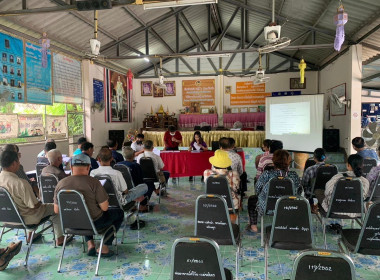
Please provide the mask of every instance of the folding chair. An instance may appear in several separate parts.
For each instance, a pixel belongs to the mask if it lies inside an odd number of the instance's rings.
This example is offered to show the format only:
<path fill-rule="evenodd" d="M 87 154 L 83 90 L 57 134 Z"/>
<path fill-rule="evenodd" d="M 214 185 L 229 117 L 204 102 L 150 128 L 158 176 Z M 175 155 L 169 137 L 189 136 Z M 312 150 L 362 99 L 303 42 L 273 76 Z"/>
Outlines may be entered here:
<path fill-rule="evenodd" d="M 233 279 L 231 271 L 223 267 L 219 247 L 215 241 L 210 239 L 195 237 L 184 237 L 175 240 L 172 247 L 171 256 L 171 273 L 170 280 L 188 280 L 197 278 L 198 279 L 208 279 L 229 280 Z"/>
<path fill-rule="evenodd" d="M 316 164 L 315 160 L 313 159 L 315 158 L 310 158 L 306 160 L 304 168 L 304 171 L 308 168 Z"/>
<path fill-rule="evenodd" d="M 380 256 L 380 235 L 379 231 L 380 227 L 380 201 L 377 201 L 369 207 L 368 211 L 365 217 L 363 225 L 361 229 L 343 229 L 341 233 L 341 239 L 339 240 L 339 244 L 340 248 L 347 252 L 358 253 L 366 255 L 376 255 Z"/>
<path fill-rule="evenodd" d="M 292 180 L 288 178 L 279 176 L 279 177 L 272 178 L 269 182 L 269 184 L 264 211 L 264 215 L 261 216 L 261 246 L 264 246 L 264 216 L 273 216 L 274 214 L 276 203 L 279 198 L 283 196 L 295 195 L 294 189 L 294 185 Z"/>
<path fill-rule="evenodd" d="M 379 201 L 380 201 L 380 174 L 379 174 L 375 182 L 375 184 L 371 194 L 370 197 L 369 201 L 374 201 L 372 202 Z"/>
<path fill-rule="evenodd" d="M 365 177 L 366 177 L 372 168 L 377 166 L 377 162 L 376 159 L 372 158 L 364 158 L 363 161 L 362 176 Z"/>
<path fill-rule="evenodd" d="M 128 190 L 129 190 L 135 187 L 130 171 L 130 170 L 126 165 L 120 164 L 115 164 L 112 168 L 121 172 L 125 181 L 127 185 Z"/>
<path fill-rule="evenodd" d="M 317 169 L 316 176 L 312 181 L 312 185 L 311 194 L 313 194 L 315 190 L 319 189 L 323 191 L 325 190 L 325 186 L 328 181 L 335 175 L 338 173 L 338 169 L 335 165 L 327 164 L 323 164 L 325 165 L 320 165 Z"/>
<path fill-rule="evenodd" d="M 144 178 L 143 177 L 144 182 L 159 182 L 159 179 L 155 170 L 154 164 L 152 159 L 149 157 L 142 157 L 140 160 L 140 165 L 142 169 Z M 159 186 L 159 198 L 158 202 L 160 205 L 161 194 L 161 190 L 165 188 L 166 188 L 166 183 L 161 183 L 160 181 Z"/>
<path fill-rule="evenodd" d="M 236 279 L 238 279 L 239 269 L 239 260 L 241 245 L 240 229 L 238 225 L 231 223 L 226 200 L 218 195 L 201 195 L 196 199 L 195 216 L 195 228 L 194 235 L 198 237 L 204 237 L 213 239 L 218 245 L 227 245 L 234 246 L 236 249 Z"/>
<path fill-rule="evenodd" d="M 95 276 L 98 276 L 98 272 L 102 249 L 103 244 L 113 235 L 115 239 L 116 253 L 118 253 L 117 248 L 116 228 L 112 225 L 108 227 L 101 229 L 96 228 L 90 215 L 86 204 L 83 195 L 77 191 L 73 190 L 61 190 L 58 194 L 58 200 L 59 210 L 64 237 L 64 241 L 61 255 L 58 267 L 58 272 L 61 272 L 61 268 L 68 235 L 77 235 L 82 236 L 83 251 L 85 252 L 84 236 L 96 235 L 100 235 L 101 239 L 95 272 Z"/>
<path fill-rule="evenodd" d="M 339 219 L 348 219 L 352 221 L 363 218 L 364 209 L 362 189 L 362 184 L 359 178 L 343 177 L 337 181 L 334 189 L 327 213 L 322 207 L 320 207 L 318 216 L 320 221 L 321 221 L 323 233 L 325 249 L 327 249 L 326 236 L 326 227 L 325 220 L 330 218 Z M 346 214 L 358 214 L 354 218 Z M 360 225 L 361 223 L 359 220 L 358 222 Z"/>
<path fill-rule="evenodd" d="M 265 245 L 264 249 L 265 257 L 265 271 L 266 279 L 268 279 L 267 275 L 268 271 L 268 247 L 283 250 L 304 250 L 314 248 L 313 229 L 311 219 L 310 203 L 304 198 L 300 196 L 283 196 L 277 200 L 275 210 L 274 219 L 271 226 L 266 227 L 265 234 Z"/>
<path fill-rule="evenodd" d="M 136 215 L 137 226 L 138 230 L 140 229 L 139 210 L 140 206 L 140 202 L 138 202 L 132 201 L 123 206 L 121 203 L 117 194 L 117 190 L 112 181 L 111 177 L 106 174 L 102 174 L 104 175 L 98 175 L 94 177 L 100 181 L 105 189 L 109 197 L 109 207 L 114 208 L 119 208 L 125 212 L 127 214 L 125 218 L 125 225 L 123 229 L 122 238 L 121 243 L 125 242 L 124 241 L 125 232 L 127 224 L 127 219 L 133 215 Z M 137 210 L 133 211 L 132 210 L 136 205 L 136 209 Z"/>
<path fill-rule="evenodd" d="M 42 203 L 46 204 L 47 203 L 54 203 L 54 192 L 59 180 L 55 175 L 51 174 L 49 175 L 40 175 L 40 190 Z"/>
<path fill-rule="evenodd" d="M 307 250 L 298 255 L 294 263 L 291 278 L 291 280 L 321 280 L 319 279 L 328 280 L 355 280 L 356 278 L 355 271 L 355 267 L 351 258 L 347 255 L 332 251 L 325 251 Z"/>
<path fill-rule="evenodd" d="M 263 169 L 263 171 L 267 171 L 274 170 L 274 164 L 272 163 L 268 163 L 270 164 L 265 165 Z"/>
<path fill-rule="evenodd" d="M 32 245 L 34 237 L 39 226 L 44 224 L 49 221 L 50 215 L 44 218 L 37 224 L 30 225 L 26 225 L 17 208 L 11 196 L 8 191 L 4 188 L 0 186 L 0 222 L 2 223 L 1 227 L 2 227 L 0 235 L 0 243 L 4 233 L 6 233 L 14 229 L 23 229 L 25 233 L 25 238 L 27 241 L 27 230 L 32 232 L 29 244 L 26 255 L 24 265 L 27 266 L 28 260 Z M 56 247 L 55 237 L 54 230 L 52 223 L 38 232 L 37 231 L 37 235 L 41 234 L 50 228 L 53 228 L 53 239 L 54 247 Z M 6 227 L 8 230 L 4 231 Z"/>
<path fill-rule="evenodd" d="M 37 163 L 36 166 L 36 177 L 38 186 L 41 187 L 39 186 L 40 178 L 40 177 L 42 173 L 43 168 L 49 165 L 45 163 Z"/>

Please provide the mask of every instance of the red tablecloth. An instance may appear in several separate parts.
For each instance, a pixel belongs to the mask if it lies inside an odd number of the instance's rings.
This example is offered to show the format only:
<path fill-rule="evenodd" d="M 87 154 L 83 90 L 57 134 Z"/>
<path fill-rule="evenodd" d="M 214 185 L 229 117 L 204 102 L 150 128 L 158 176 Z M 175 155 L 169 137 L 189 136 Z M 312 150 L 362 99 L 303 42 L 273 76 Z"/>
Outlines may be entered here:
<path fill-rule="evenodd" d="M 161 151 L 160 155 L 165 165 L 164 170 L 170 171 L 170 177 L 175 177 L 202 176 L 204 171 L 204 170 L 212 168 L 209 162 L 209 158 L 214 155 L 214 151 L 192 152 L 187 151 L 173 152 L 163 152 Z M 242 157 L 243 168 L 245 171 L 245 159 L 244 152 L 242 151 L 237 153 Z"/>
<path fill-rule="evenodd" d="M 242 123 L 244 128 L 245 127 L 252 127 L 256 128 L 258 126 L 264 126 L 265 124 L 265 112 L 257 112 L 255 113 L 224 113 L 223 115 L 223 119 L 224 127 L 229 128 L 233 127 L 233 124 L 237 121 L 243 122 Z"/>
<path fill-rule="evenodd" d="M 192 127 L 200 125 L 200 123 L 204 122 L 208 123 L 211 127 L 217 127 L 218 125 L 218 115 L 216 114 L 180 114 L 179 117 L 179 126 L 182 127 Z"/>

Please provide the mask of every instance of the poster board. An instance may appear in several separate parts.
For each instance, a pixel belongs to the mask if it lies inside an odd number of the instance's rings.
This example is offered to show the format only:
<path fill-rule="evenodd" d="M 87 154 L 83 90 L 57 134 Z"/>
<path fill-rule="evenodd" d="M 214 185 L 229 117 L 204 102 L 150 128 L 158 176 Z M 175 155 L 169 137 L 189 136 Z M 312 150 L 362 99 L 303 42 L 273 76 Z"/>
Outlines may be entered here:
<path fill-rule="evenodd" d="M 18 122 L 18 118 L 17 114 L 0 114 L 0 139 L 13 138 L 17 138 L 18 134 L 18 126 L 19 126 Z"/>
<path fill-rule="evenodd" d="M 343 105 L 341 108 L 333 102 L 330 99 L 330 107 L 331 115 L 334 116 L 342 115 L 346 115 L 346 105 Z M 341 97 L 345 97 L 346 99 L 346 83 L 342 83 L 344 84 L 339 85 L 328 90 L 331 94 L 335 94 L 338 98 Z"/>
<path fill-rule="evenodd" d="M 19 127 L 19 131 L 18 136 L 21 137 L 30 137 L 43 136 L 45 133 L 43 123 L 43 115 L 20 115 L 19 113 L 18 117 Z"/>
<path fill-rule="evenodd" d="M 93 79 L 93 92 L 94 104 L 103 104 L 104 106 L 104 82 L 100 80 L 96 79 Z"/>
<path fill-rule="evenodd" d="M 230 105 L 233 106 L 233 105 L 240 106 L 249 105 L 247 106 L 254 105 L 265 105 L 265 99 L 267 96 L 271 96 L 271 93 L 249 93 L 247 94 L 231 94 L 230 97 Z"/>
<path fill-rule="evenodd" d="M 65 115 L 62 116 L 46 115 L 46 127 L 47 135 L 50 136 L 66 136 L 67 132 L 67 119 Z"/>
<path fill-rule="evenodd" d="M 242 82 L 236 82 L 236 94 L 248 94 L 260 92 L 265 92 L 265 83 L 259 84 L 254 84 L 253 81 L 246 81 Z"/>
<path fill-rule="evenodd" d="M 81 79 L 82 81 L 81 70 L 81 62 L 70 57 L 57 53 L 53 53 L 53 70 L 54 98 L 54 102 L 61 103 L 67 103 L 82 104 L 82 86 Z"/>
<path fill-rule="evenodd" d="M 23 40 L 1 33 L 0 34 L 0 47 L 1 57 L 0 66 L 2 71 L 0 71 L 0 98 L 1 102 L 9 101 L 14 102 L 25 102 L 25 92 L 24 85 L 25 87 L 24 72 L 24 61 Z"/>
<path fill-rule="evenodd" d="M 215 79 L 200 79 L 198 80 L 182 80 L 182 106 L 190 106 L 190 102 L 199 102 L 201 106 L 215 106 Z"/>
<path fill-rule="evenodd" d="M 29 42 L 25 42 L 26 62 L 26 79 L 27 85 L 26 90 L 27 102 L 31 103 L 48 105 L 52 105 L 52 88 L 51 65 L 51 53 L 49 49 L 42 49 L 42 46 L 35 45 Z"/>

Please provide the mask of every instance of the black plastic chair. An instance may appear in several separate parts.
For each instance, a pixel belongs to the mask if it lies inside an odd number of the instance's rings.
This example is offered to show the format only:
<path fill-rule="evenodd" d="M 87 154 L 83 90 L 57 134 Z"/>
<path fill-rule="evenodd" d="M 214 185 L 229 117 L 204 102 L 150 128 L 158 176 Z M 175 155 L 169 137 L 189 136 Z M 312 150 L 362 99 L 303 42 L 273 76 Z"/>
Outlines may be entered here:
<path fill-rule="evenodd" d="M 263 171 L 268 171 L 276 169 L 274 168 L 274 164 L 272 163 L 268 163 L 270 164 L 265 165 L 263 169 Z"/>
<path fill-rule="evenodd" d="M 212 175 L 207 178 L 206 183 L 206 194 L 214 194 L 219 195 L 225 199 L 226 200 L 229 211 L 232 211 L 234 215 L 235 213 L 239 209 L 234 209 L 233 198 L 232 200 L 231 189 L 227 180 L 226 176 L 220 175 Z"/>
<path fill-rule="evenodd" d="M 40 178 L 40 187 L 41 199 L 44 204 L 49 203 L 54 203 L 54 192 L 59 180 L 55 175 L 51 174 L 49 175 L 41 175 Z"/>
<path fill-rule="evenodd" d="M 316 177 L 313 179 L 311 193 L 313 194 L 315 190 L 319 189 L 324 191 L 326 183 L 335 175 L 338 173 L 338 169 L 335 165 L 327 164 L 323 164 L 325 165 L 321 165 L 317 168 Z"/>
<path fill-rule="evenodd" d="M 122 164 L 115 164 L 112 168 L 121 172 L 125 181 L 127 185 L 128 190 L 129 190 L 135 187 L 130 171 L 130 169 L 126 166 Z"/>
<path fill-rule="evenodd" d="M 379 174 L 375 182 L 374 187 L 370 196 L 370 199 L 369 200 L 374 202 L 379 201 L 380 201 L 380 174 Z"/>
<path fill-rule="evenodd" d="M 197 279 L 205 279 L 201 274 L 206 274 L 208 275 L 207 279 L 229 280 L 233 279 L 231 271 L 222 267 L 223 265 L 219 248 L 215 241 L 210 239 L 197 237 L 184 237 L 175 240 L 172 247 L 171 256 L 171 268 L 170 279 L 173 280 L 195 279 L 197 273 Z"/>
<path fill-rule="evenodd" d="M 377 166 L 377 162 L 376 159 L 372 158 L 364 158 L 363 161 L 362 176 L 365 177 L 366 177 L 372 168 Z"/>
<path fill-rule="evenodd" d="M 199 126 L 194 126 L 194 131 L 199 131 L 201 128 L 201 126 L 197 125 Z"/>
<path fill-rule="evenodd" d="M 311 219 L 310 203 L 304 198 L 300 196 L 283 196 L 277 200 L 275 210 L 274 219 L 271 226 L 266 227 L 265 232 L 265 246 L 264 250 L 265 254 L 265 271 L 266 279 L 268 279 L 267 275 L 268 269 L 268 247 L 283 250 L 305 250 L 314 248 L 313 229 Z"/>
<path fill-rule="evenodd" d="M 219 141 L 212 141 L 211 143 L 212 151 L 215 151 L 219 149 L 220 148 Z"/>
<path fill-rule="evenodd" d="M 330 251 L 325 251 L 307 250 L 298 255 L 294 263 L 292 273 L 291 280 L 322 280 L 338 280 L 336 279 L 345 280 L 356 280 L 355 271 L 355 267 L 351 258 L 344 254 L 338 252 Z"/>
<path fill-rule="evenodd" d="M 36 176 L 38 185 L 39 185 L 40 179 L 40 177 L 42 173 L 43 168 L 44 168 L 49 165 L 45 163 L 37 163 L 36 166 Z"/>
<path fill-rule="evenodd" d="M 156 172 L 152 158 L 148 157 L 142 157 L 139 163 L 142 169 L 143 173 L 143 177 L 144 182 L 159 182 L 159 197 L 158 203 L 160 204 L 161 194 L 161 189 L 162 189 L 166 188 L 166 183 L 162 183 L 160 182 Z"/>
<path fill-rule="evenodd" d="M 58 200 L 59 210 L 64 237 L 64 241 L 61 255 L 58 267 L 58 272 L 61 272 L 61 268 L 68 235 L 77 235 L 82 236 L 83 242 L 83 249 L 85 253 L 84 236 L 96 235 L 100 235 L 101 239 L 95 272 L 95 275 L 98 276 L 98 272 L 103 244 L 113 235 L 115 239 L 116 253 L 117 255 L 117 247 L 116 228 L 112 225 L 108 227 L 101 229 L 96 228 L 90 215 L 86 204 L 83 195 L 77 191 L 73 190 L 61 190 L 58 194 Z"/>
<path fill-rule="evenodd" d="M 327 249 L 326 234 L 326 227 L 325 220 L 330 218 L 339 219 L 347 219 L 352 221 L 363 218 L 364 209 L 362 189 L 362 184 L 359 178 L 343 177 L 336 182 L 327 213 L 322 207 L 320 207 L 318 216 L 320 221 L 321 221 L 323 233 L 325 250 Z M 356 214 L 355 217 L 346 214 Z"/>
<path fill-rule="evenodd" d="M 310 158 L 306 160 L 304 168 L 304 171 L 308 168 L 316 164 L 315 160 L 313 159 L 315 158 Z"/>
<path fill-rule="evenodd" d="M 276 204 L 278 199 L 284 196 L 295 195 L 294 190 L 293 181 L 288 178 L 279 176 L 281 177 L 272 178 L 269 182 L 269 185 L 266 200 L 264 213 L 261 217 L 261 246 L 264 246 L 264 216 L 273 216 L 274 214 Z"/>
<path fill-rule="evenodd" d="M 37 224 L 30 225 L 26 225 L 15 204 L 11 196 L 8 191 L 4 188 L 0 186 L 0 222 L 2 223 L 1 227 L 2 227 L 0 234 L 0 243 L 4 233 L 6 233 L 14 229 L 23 229 L 25 233 L 25 238 L 27 241 L 27 230 L 32 232 L 29 244 L 26 255 L 24 265 L 27 266 L 30 253 L 34 237 L 39 226 L 44 224 L 49 221 L 50 215 L 44 218 Z M 53 224 L 52 223 L 48 226 L 37 232 L 37 235 L 42 233 L 50 228 L 53 228 L 53 239 L 54 247 L 56 247 L 55 237 L 54 232 Z M 7 228 L 9 230 L 4 230 Z"/>
<path fill-rule="evenodd" d="M 341 238 L 339 242 L 340 247 L 353 253 L 358 253 L 366 255 L 375 255 L 380 256 L 380 236 L 379 232 L 380 226 L 380 202 L 378 201 L 370 206 L 366 215 L 363 225 L 361 229 L 343 229 L 341 233 Z"/>
<path fill-rule="evenodd" d="M 207 126 L 202 126 L 200 129 L 200 131 L 204 132 L 208 132 L 212 130 L 212 127 L 209 125 L 205 125 Z"/>
<path fill-rule="evenodd" d="M 218 195 L 201 195 L 196 199 L 195 216 L 195 226 L 194 235 L 198 237 L 204 237 L 212 239 L 219 245 L 235 246 L 236 250 L 236 276 L 239 272 L 239 260 L 241 245 L 240 229 L 238 225 L 231 223 L 226 200 L 222 197 Z"/>

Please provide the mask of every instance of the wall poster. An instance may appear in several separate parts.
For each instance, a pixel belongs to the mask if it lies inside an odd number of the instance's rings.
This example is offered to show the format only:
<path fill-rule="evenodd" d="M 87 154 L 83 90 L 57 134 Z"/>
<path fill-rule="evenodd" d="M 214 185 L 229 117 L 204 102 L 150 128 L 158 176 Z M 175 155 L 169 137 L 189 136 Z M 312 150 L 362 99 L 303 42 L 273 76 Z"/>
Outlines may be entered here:
<path fill-rule="evenodd" d="M 54 102 L 67 103 L 82 104 L 82 85 L 81 62 L 70 57 L 57 53 L 53 53 L 53 64 L 54 98 Z"/>
<path fill-rule="evenodd" d="M 25 102 L 24 95 L 25 92 L 24 87 L 24 65 L 23 42 L 21 39 L 18 39 L 2 33 L 0 33 L 0 47 L 1 57 L 0 66 L 2 71 L 0 73 L 0 98 L 1 102 L 9 101 L 14 102 Z"/>
<path fill-rule="evenodd" d="M 200 106 L 215 106 L 215 79 L 200 79 L 198 80 L 182 80 L 182 100 L 183 106 L 190 106 L 190 102 L 200 102 Z"/>
<path fill-rule="evenodd" d="M 67 130 L 67 124 L 66 126 L 67 119 L 65 115 L 62 116 L 46 115 L 46 125 L 47 135 L 50 136 L 66 136 Z"/>
<path fill-rule="evenodd" d="M 26 90 L 27 102 L 39 104 L 52 105 L 52 89 L 51 66 L 51 53 L 49 49 L 41 48 L 41 46 L 35 45 L 29 42 L 25 42 L 26 56 L 26 79 L 27 85 Z"/>
<path fill-rule="evenodd" d="M 37 115 L 39 114 L 33 115 L 20 115 L 19 113 L 18 117 L 19 127 L 19 132 L 18 136 L 21 137 L 29 137 L 42 136 L 46 133 L 44 131 L 43 120 L 43 115 Z"/>
<path fill-rule="evenodd" d="M 0 139 L 11 138 L 17 138 L 18 134 L 18 118 L 17 114 L 0 114 Z"/>

